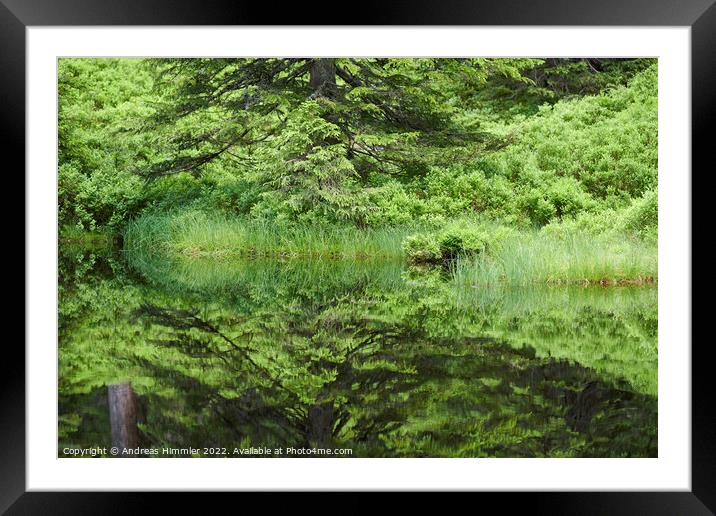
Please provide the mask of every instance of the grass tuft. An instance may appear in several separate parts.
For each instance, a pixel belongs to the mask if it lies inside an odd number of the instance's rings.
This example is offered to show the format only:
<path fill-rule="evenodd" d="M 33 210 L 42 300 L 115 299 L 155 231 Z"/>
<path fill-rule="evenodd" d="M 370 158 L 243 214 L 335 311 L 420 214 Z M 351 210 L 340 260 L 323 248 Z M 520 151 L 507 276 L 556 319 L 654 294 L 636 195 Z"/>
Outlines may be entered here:
<path fill-rule="evenodd" d="M 404 241 L 421 229 L 413 226 L 360 229 L 330 225 L 298 225 L 284 226 L 248 219 L 235 219 L 192 211 L 181 213 L 165 213 L 146 215 L 130 223 L 125 234 L 125 249 L 131 252 L 136 260 L 156 263 L 156 257 L 196 259 L 308 259 L 361 261 L 406 259 Z M 441 263 L 449 270 L 456 285 L 474 288 L 499 285 L 527 286 L 537 284 L 568 285 L 639 285 L 655 283 L 658 274 L 656 242 L 620 234 L 593 235 L 584 232 L 512 231 L 499 233 L 501 228 L 496 225 L 478 223 L 485 240 L 496 241 L 472 254 L 460 254 Z M 469 223 L 458 236 L 463 240 L 471 235 Z"/>
<path fill-rule="evenodd" d="M 125 234 L 125 245 L 128 250 L 167 254 L 171 256 L 230 258 L 306 258 L 362 260 L 373 259 L 394 259 L 402 256 L 401 242 L 411 230 L 406 228 L 384 228 L 359 230 L 355 228 L 324 225 L 300 225 L 284 226 L 248 219 L 235 219 L 198 212 L 188 212 L 180 214 L 155 214 L 142 217 L 130 223 Z"/>
<path fill-rule="evenodd" d="M 658 274 L 657 245 L 644 242 L 636 238 L 609 236 L 602 237 L 577 233 L 557 236 L 542 232 L 520 232 L 508 236 L 496 253 L 457 258 L 452 271 L 453 278 L 459 285 L 473 287 L 493 286 L 498 284 L 525 285 L 540 283 L 559 285 L 566 284 L 611 286 L 616 285 L 638 285 L 655 283 Z"/>

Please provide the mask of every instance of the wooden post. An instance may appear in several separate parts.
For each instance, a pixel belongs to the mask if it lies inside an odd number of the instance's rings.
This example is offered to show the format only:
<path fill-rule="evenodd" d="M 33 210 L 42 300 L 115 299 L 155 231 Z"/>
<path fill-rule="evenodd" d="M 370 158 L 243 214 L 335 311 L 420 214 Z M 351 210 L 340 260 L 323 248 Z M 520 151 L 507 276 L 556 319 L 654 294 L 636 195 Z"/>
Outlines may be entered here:
<path fill-rule="evenodd" d="M 308 412 L 308 432 L 307 439 L 312 446 L 324 448 L 329 447 L 333 437 L 333 430 L 335 422 L 335 413 L 334 404 L 332 401 L 318 404 L 311 406 Z"/>
<path fill-rule="evenodd" d="M 124 449 L 138 447 L 138 433 L 136 411 L 136 403 L 135 394 L 129 383 L 116 384 L 108 385 L 108 396 L 111 430 L 111 434 L 112 446 L 120 449 L 119 456 L 126 456 Z"/>

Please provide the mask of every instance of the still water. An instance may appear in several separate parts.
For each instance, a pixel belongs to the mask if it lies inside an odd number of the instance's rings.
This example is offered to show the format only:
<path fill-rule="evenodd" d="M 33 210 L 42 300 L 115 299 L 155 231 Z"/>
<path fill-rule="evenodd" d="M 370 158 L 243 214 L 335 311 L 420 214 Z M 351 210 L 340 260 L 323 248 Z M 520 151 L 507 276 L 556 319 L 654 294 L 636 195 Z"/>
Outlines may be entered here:
<path fill-rule="evenodd" d="M 198 259 L 153 260 L 110 251 L 65 246 L 60 249 L 59 292 L 59 456 L 69 456 L 75 448 L 110 447 L 117 438 L 117 424 L 131 425 L 138 453 L 161 457 L 186 456 L 186 447 L 196 456 L 243 456 L 239 449 L 283 449 L 284 456 L 307 455 L 306 450 L 340 449 L 352 457 L 657 457 L 657 287 L 621 287 L 457 288 L 442 270 L 414 271 L 399 262 L 359 261 L 242 261 Z M 117 411 L 110 416 L 114 384 L 131 385 L 131 418 L 117 422 Z"/>

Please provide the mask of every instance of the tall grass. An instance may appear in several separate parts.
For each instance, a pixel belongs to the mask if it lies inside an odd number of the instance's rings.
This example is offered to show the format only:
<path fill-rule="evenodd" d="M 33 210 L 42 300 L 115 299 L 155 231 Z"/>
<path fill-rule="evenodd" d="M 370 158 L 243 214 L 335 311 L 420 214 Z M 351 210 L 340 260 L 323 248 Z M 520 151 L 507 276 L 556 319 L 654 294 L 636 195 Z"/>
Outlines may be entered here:
<path fill-rule="evenodd" d="M 133 254 L 135 262 L 157 263 L 156 257 L 198 259 L 202 258 L 335 259 L 355 260 L 384 259 L 392 260 L 405 258 L 401 243 L 418 228 L 409 226 L 368 229 L 326 225 L 280 225 L 248 219 L 239 219 L 190 211 L 179 213 L 162 213 L 146 215 L 130 223 L 125 233 L 125 249 Z M 499 285 L 525 286 L 537 284 L 652 284 L 658 276 L 656 243 L 623 234 L 594 235 L 583 232 L 511 231 L 498 245 L 476 255 L 459 257 L 450 265 L 452 278 L 458 286 L 474 288 Z"/>
<path fill-rule="evenodd" d="M 401 241 L 411 232 L 410 228 L 384 228 L 359 230 L 355 228 L 324 225 L 298 225 L 284 226 L 248 219 L 233 219 L 218 215 L 208 215 L 201 212 L 192 211 L 179 214 L 153 214 L 144 216 L 130 223 L 125 233 L 125 247 L 132 251 L 142 250 L 146 252 L 195 257 L 315 258 L 369 259 L 401 257 Z"/>
<path fill-rule="evenodd" d="M 490 286 L 503 284 L 514 285 L 527 285 L 539 283 L 558 284 L 600 284 L 604 285 L 653 283 L 658 274 L 656 245 L 625 236 L 599 236 L 577 233 L 566 235 L 553 235 L 543 232 L 518 232 L 507 237 L 500 247 L 491 253 L 459 258 L 454 265 L 452 275 L 457 285 L 473 287 Z"/>

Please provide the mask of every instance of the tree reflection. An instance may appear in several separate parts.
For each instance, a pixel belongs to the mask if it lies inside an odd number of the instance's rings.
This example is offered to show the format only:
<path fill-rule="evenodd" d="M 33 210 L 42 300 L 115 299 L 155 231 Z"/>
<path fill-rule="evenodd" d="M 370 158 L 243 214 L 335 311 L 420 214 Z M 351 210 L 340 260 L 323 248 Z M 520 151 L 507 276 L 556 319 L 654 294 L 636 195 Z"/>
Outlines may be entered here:
<path fill-rule="evenodd" d="M 389 264 L 304 264 L 230 264 L 217 270 L 179 268 L 139 276 L 126 270 L 124 260 L 84 254 L 66 255 L 61 263 L 60 388 L 60 446 L 98 446 L 111 444 L 106 385 L 130 381 L 137 394 L 138 445 L 176 447 L 352 447 L 354 457 L 606 457 L 657 456 L 657 406 L 648 345 L 655 331 L 655 303 L 646 290 L 617 294 L 585 289 L 566 301 L 564 289 L 542 293 L 492 291 L 454 294 L 444 277 L 412 276 Z"/>
<path fill-rule="evenodd" d="M 608 448 L 611 453 L 648 456 L 655 454 L 655 401 L 598 379 L 594 371 L 566 361 L 538 359 L 530 346 L 516 349 L 492 338 L 437 339 L 420 330 L 414 321 L 396 321 L 369 329 L 356 324 L 357 315 L 337 310 L 341 300 L 301 317 L 303 325 L 261 320 L 267 334 L 245 333 L 246 320 L 220 329 L 216 321 L 204 320 L 197 312 L 143 305 L 136 314 L 172 331 L 157 344 L 174 347 L 198 362 L 208 361 L 225 371 L 225 382 L 206 399 L 215 416 L 211 424 L 232 429 L 232 440 L 257 445 L 352 447 L 369 456 L 437 456 L 470 453 L 480 456 L 546 456 L 593 453 Z M 294 338 L 316 337 L 318 321 L 327 321 L 326 312 L 332 313 L 330 338 L 311 338 L 314 353 L 308 358 L 303 347 L 294 345 Z M 290 327 L 294 334 L 282 334 L 269 329 Z M 278 354 L 263 347 L 281 348 Z M 334 316 L 344 312 L 344 320 Z"/>

